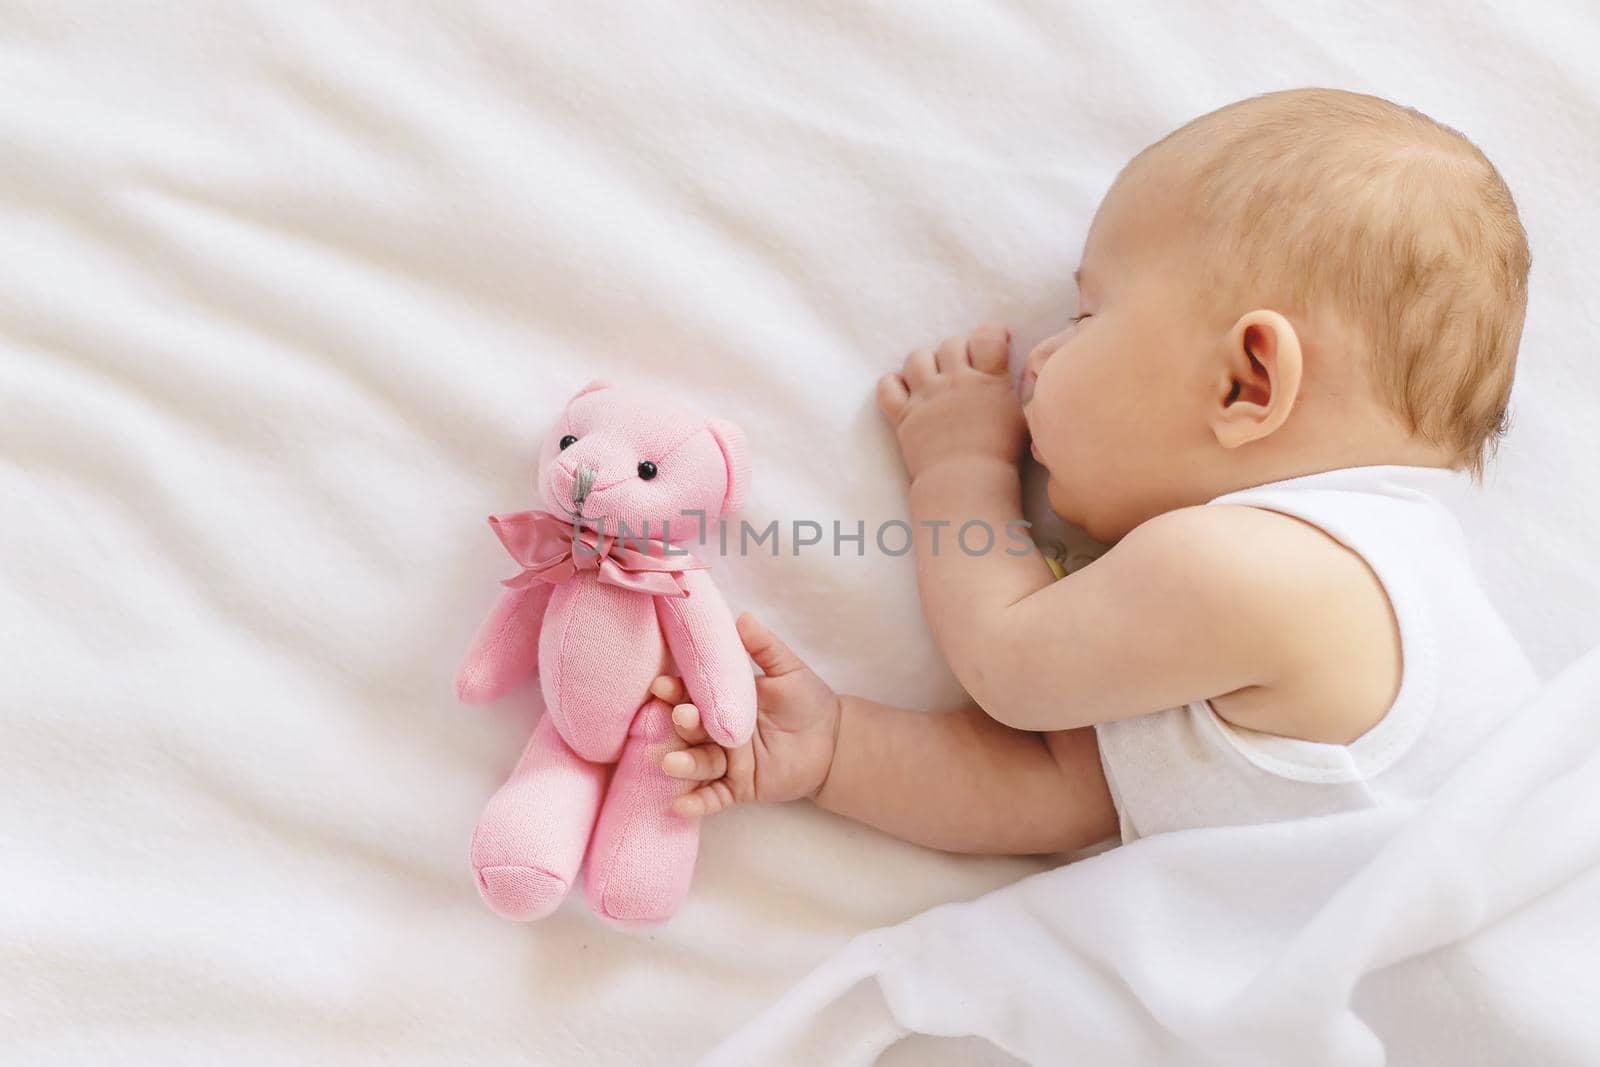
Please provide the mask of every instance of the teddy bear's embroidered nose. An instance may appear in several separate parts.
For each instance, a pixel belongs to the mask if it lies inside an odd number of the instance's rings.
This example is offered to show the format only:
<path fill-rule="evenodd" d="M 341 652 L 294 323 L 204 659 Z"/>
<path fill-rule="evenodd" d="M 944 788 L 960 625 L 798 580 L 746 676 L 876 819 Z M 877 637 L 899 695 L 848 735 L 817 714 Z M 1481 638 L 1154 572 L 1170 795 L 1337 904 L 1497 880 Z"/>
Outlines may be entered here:
<path fill-rule="evenodd" d="M 576 474 L 576 480 L 573 488 L 572 499 L 574 506 L 581 511 L 582 506 L 590 492 L 597 473 L 595 469 L 586 465 L 579 465 Z"/>

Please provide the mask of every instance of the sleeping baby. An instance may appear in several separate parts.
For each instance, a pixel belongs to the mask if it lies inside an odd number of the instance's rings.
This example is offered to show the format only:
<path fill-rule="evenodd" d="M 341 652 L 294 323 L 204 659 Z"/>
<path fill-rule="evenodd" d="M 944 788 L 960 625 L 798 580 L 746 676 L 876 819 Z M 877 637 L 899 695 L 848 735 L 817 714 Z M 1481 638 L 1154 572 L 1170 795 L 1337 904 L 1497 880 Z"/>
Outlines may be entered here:
<path fill-rule="evenodd" d="M 1503 430 L 1526 305 L 1530 254 L 1511 194 L 1493 164 L 1461 134 L 1410 109 L 1354 92 L 1306 89 L 1253 97 L 1196 119 L 1142 151 L 1121 170 L 1093 219 L 1078 266 L 1078 314 L 1030 353 L 1013 388 L 1008 331 L 996 323 L 915 352 L 878 383 L 877 404 L 895 431 L 906 467 L 921 600 L 930 628 L 973 706 L 931 715 L 836 693 L 775 635 L 747 613 L 737 628 L 757 667 L 758 727 L 750 744 L 728 750 L 709 741 L 679 679 L 658 677 L 651 690 L 672 704 L 681 742 L 660 758 L 665 773 L 689 781 L 674 807 L 682 816 L 710 815 L 738 802 L 805 799 L 913 842 L 963 853 L 1055 853 L 1193 827 L 1269 822 L 1424 800 L 1467 752 L 1537 687 L 1534 671 L 1481 589 L 1447 498 L 1477 479 Z M 1019 462 L 1030 441 L 1055 512 L 1111 548 L 1059 580 L 1042 554 L 952 551 L 934 524 L 980 521 L 999 532 L 1022 520 Z"/>

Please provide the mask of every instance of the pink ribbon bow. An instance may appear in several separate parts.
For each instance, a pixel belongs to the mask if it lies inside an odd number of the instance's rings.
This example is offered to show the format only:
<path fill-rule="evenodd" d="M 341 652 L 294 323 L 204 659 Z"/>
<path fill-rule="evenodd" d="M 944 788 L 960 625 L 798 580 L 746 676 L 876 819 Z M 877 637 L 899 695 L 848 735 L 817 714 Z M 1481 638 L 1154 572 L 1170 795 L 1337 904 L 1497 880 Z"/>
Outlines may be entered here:
<path fill-rule="evenodd" d="M 524 568 L 519 574 L 501 581 L 506 587 L 523 588 L 535 581 L 559 584 L 581 571 L 598 571 L 597 581 L 658 596 L 688 597 L 683 571 L 709 569 L 709 564 L 688 553 L 667 554 L 667 541 L 629 535 L 623 545 L 614 532 L 578 527 L 561 516 L 545 511 L 534 510 L 489 517 L 489 523 L 514 560 Z"/>

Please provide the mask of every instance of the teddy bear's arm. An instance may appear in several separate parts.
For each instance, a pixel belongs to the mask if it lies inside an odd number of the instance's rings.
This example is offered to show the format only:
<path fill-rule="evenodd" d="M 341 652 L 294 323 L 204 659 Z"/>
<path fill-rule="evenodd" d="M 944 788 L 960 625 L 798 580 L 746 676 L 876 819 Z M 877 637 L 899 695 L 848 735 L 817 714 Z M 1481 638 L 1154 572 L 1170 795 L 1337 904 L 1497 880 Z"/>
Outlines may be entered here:
<path fill-rule="evenodd" d="M 485 703 L 498 699 L 531 673 L 536 672 L 541 624 L 554 587 L 544 582 L 535 582 L 526 587 L 506 589 L 481 627 L 455 677 L 458 699 L 468 703 Z"/>
<path fill-rule="evenodd" d="M 702 571 L 690 571 L 683 574 L 689 597 L 657 597 L 658 617 L 678 671 L 710 737 L 719 744 L 733 748 L 748 740 L 754 729 L 756 714 L 754 677 L 749 658 L 738 635 L 730 609 L 710 577 Z"/>

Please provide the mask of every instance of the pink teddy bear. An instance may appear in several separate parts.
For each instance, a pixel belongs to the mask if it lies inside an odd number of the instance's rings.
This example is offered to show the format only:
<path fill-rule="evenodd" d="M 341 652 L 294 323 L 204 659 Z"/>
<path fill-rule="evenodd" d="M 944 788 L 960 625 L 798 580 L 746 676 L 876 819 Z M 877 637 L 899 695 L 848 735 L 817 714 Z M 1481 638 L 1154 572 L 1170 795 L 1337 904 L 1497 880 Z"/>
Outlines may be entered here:
<path fill-rule="evenodd" d="M 597 914 L 623 927 L 663 921 L 675 913 L 688 891 L 698 846 L 698 824 L 669 810 L 673 800 L 695 784 L 668 777 L 659 766 L 664 751 L 684 746 L 671 725 L 669 706 L 649 694 L 648 685 L 659 673 L 680 673 L 710 737 L 726 747 L 744 744 L 754 731 L 755 678 L 731 614 L 702 561 L 676 547 L 743 504 L 751 470 L 743 433 L 729 421 L 699 419 L 658 399 L 594 381 L 575 394 L 540 449 L 535 496 L 547 509 L 492 516 L 489 523 L 523 571 L 511 578 L 457 673 L 457 694 L 468 703 L 494 701 L 537 669 L 546 708 L 517 766 L 484 810 L 472 838 L 471 857 L 481 895 L 495 912 L 510 919 L 536 920 L 557 909 L 582 866 L 587 900 Z"/>

